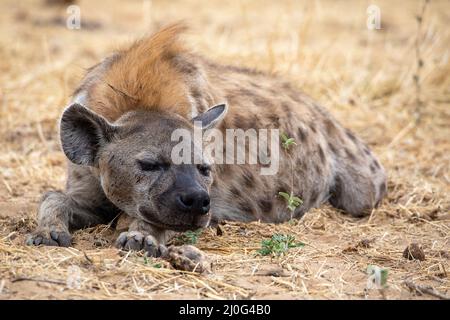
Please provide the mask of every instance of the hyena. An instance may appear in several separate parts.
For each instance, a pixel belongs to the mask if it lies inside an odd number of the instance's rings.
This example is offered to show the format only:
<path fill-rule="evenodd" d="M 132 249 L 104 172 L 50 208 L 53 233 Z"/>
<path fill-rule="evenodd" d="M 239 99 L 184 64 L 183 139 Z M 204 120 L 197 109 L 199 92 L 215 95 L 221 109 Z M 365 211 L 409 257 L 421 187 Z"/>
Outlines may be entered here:
<path fill-rule="evenodd" d="M 222 220 L 278 222 L 301 217 L 305 212 L 326 202 L 355 217 L 364 216 L 380 203 L 386 192 L 386 178 L 384 169 L 367 145 L 349 130 L 342 127 L 327 111 L 287 82 L 276 76 L 245 68 L 215 63 L 187 49 L 179 39 L 184 27 L 172 25 L 136 42 L 126 49 L 115 53 L 90 69 L 74 93 L 72 103 L 63 111 L 60 123 L 60 136 L 62 148 L 68 159 L 68 178 L 65 192 L 48 192 L 43 198 L 39 208 L 37 229 L 27 238 L 27 244 L 65 246 L 71 246 L 71 231 L 99 224 L 109 223 L 121 212 L 132 218 L 128 230 L 118 237 L 117 245 L 123 249 L 144 250 L 157 257 L 172 233 L 202 228 Z M 289 156 L 281 156 L 278 173 L 274 175 L 262 175 L 258 173 L 262 164 L 215 164 L 200 153 L 200 163 L 173 164 L 171 151 L 175 143 L 171 138 L 172 131 L 179 128 L 194 131 L 194 121 L 201 123 L 202 128 L 216 128 L 222 131 L 228 128 L 257 129 L 278 128 L 296 141 L 297 145 L 289 151 Z M 287 210 L 285 200 L 278 196 L 279 191 L 289 191 L 292 178 L 294 191 L 304 202 L 292 213 Z M 193 147 L 193 154 L 200 151 Z"/>

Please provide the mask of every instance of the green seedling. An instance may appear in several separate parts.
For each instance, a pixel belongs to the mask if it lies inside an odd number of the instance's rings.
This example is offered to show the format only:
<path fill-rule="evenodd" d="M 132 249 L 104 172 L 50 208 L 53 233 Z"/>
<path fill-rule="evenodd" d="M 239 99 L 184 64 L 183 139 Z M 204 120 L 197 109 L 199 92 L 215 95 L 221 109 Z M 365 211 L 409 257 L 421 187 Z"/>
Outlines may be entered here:
<path fill-rule="evenodd" d="M 292 158 L 288 155 L 291 166 L 291 189 L 290 193 L 286 192 L 279 192 L 279 195 L 283 197 L 286 200 L 287 204 L 287 208 L 292 212 L 294 212 L 296 208 L 302 204 L 303 202 L 299 197 L 295 196 L 293 191 L 294 179 L 294 167 Z M 296 145 L 297 145 L 294 139 L 289 137 L 284 133 L 282 133 L 281 136 L 282 143 L 281 143 L 286 152 L 288 151 L 291 146 Z"/>
<path fill-rule="evenodd" d="M 189 231 L 185 232 L 176 238 L 176 242 L 182 244 L 187 244 L 192 245 L 196 244 L 200 235 L 202 231 L 203 230 L 199 229 L 194 231 Z"/>
<path fill-rule="evenodd" d="M 287 203 L 287 207 L 290 211 L 294 212 L 296 208 L 302 204 L 303 202 L 299 197 L 295 196 L 291 193 L 292 194 L 289 194 L 285 192 L 279 192 L 278 194 L 283 197 L 286 201 Z"/>
<path fill-rule="evenodd" d="M 270 239 L 263 240 L 261 244 L 262 246 L 260 250 L 258 250 L 258 254 L 265 256 L 269 255 L 276 256 L 280 256 L 287 252 L 291 248 L 299 247 L 303 247 L 304 243 L 295 241 L 295 237 L 291 235 L 278 234 L 274 234 Z"/>
<path fill-rule="evenodd" d="M 374 286 L 380 289 L 384 288 L 387 286 L 388 274 L 388 269 L 384 268 L 374 265 L 369 265 L 367 269 L 368 279 L 367 285 L 368 289 L 370 289 Z"/>
<path fill-rule="evenodd" d="M 292 145 L 297 145 L 294 139 L 289 137 L 284 133 L 282 133 L 281 136 L 282 143 L 281 143 L 283 148 L 287 151 Z"/>

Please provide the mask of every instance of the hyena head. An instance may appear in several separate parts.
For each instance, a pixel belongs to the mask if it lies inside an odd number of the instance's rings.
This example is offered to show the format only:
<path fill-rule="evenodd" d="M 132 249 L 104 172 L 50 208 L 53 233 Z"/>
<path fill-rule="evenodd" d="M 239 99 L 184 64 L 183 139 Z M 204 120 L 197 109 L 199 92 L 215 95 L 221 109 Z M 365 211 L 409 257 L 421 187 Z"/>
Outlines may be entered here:
<path fill-rule="evenodd" d="M 204 158 L 197 144 L 191 143 L 191 159 L 196 155 L 197 162 L 177 164 L 172 158 L 173 148 L 180 141 L 172 141 L 172 133 L 178 128 L 190 133 L 194 133 L 194 121 L 205 129 L 215 126 L 222 118 L 226 111 L 226 105 L 218 105 L 197 116 L 190 121 L 178 115 L 157 111 L 139 110 L 128 112 L 112 124 L 101 116 L 78 104 L 73 104 L 65 110 L 61 118 L 60 131 L 62 148 L 69 160 L 75 164 L 93 167 L 98 173 L 102 187 L 108 199 L 124 212 L 161 228 L 179 231 L 192 230 L 207 226 L 211 217 L 209 192 L 213 180 L 210 159 Z"/>

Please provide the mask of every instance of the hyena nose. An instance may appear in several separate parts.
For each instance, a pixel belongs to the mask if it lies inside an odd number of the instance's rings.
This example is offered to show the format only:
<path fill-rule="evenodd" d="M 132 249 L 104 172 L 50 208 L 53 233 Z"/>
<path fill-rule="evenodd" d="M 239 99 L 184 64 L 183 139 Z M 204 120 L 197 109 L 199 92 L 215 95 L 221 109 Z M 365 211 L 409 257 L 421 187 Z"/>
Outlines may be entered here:
<path fill-rule="evenodd" d="M 203 215 L 208 213 L 210 208 L 210 198 L 207 192 L 203 190 L 197 190 L 193 191 L 183 192 L 177 195 L 177 204 L 180 210 L 191 213 L 197 215 Z"/>

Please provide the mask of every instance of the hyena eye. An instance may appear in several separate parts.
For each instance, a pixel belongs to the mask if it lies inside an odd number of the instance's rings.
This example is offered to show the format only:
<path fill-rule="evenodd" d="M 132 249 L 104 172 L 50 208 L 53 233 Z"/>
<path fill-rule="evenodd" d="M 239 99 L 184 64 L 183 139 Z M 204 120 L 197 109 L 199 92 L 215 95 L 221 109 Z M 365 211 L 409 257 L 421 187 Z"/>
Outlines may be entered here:
<path fill-rule="evenodd" d="M 139 166 L 142 171 L 156 171 L 167 170 L 169 166 L 168 164 L 156 162 L 149 161 L 143 160 L 139 160 L 137 161 Z"/>
<path fill-rule="evenodd" d="M 209 176 L 211 169 L 211 167 L 207 165 L 198 165 L 197 167 L 200 173 L 205 176 Z"/>

